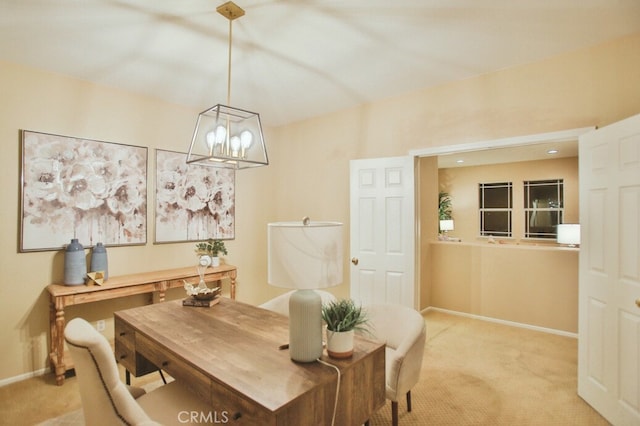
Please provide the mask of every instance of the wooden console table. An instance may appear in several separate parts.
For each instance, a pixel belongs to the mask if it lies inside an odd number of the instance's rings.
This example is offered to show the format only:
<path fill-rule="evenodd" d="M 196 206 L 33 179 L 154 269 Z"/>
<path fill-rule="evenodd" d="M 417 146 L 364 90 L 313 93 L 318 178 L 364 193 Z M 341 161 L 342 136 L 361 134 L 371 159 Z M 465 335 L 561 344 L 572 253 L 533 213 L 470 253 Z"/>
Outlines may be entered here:
<path fill-rule="evenodd" d="M 64 309 L 69 306 L 147 293 L 151 294 L 150 303 L 153 303 L 153 293 L 158 292 L 158 302 L 164 302 L 167 289 L 184 287 L 183 279 L 192 284 L 197 284 L 200 279 L 195 266 L 182 268 L 110 277 L 103 285 L 82 285 L 70 286 L 58 284 L 52 284 L 47 287 L 50 297 L 50 350 L 49 354 L 52 367 L 56 375 L 56 381 L 58 385 L 63 385 L 65 377 L 65 372 L 73 368 L 72 362 L 65 362 L 64 343 L 65 314 Z M 225 264 L 214 268 L 207 268 L 204 278 L 206 282 L 211 282 L 229 278 L 230 282 L 230 298 L 235 300 L 237 270 L 235 266 Z"/>

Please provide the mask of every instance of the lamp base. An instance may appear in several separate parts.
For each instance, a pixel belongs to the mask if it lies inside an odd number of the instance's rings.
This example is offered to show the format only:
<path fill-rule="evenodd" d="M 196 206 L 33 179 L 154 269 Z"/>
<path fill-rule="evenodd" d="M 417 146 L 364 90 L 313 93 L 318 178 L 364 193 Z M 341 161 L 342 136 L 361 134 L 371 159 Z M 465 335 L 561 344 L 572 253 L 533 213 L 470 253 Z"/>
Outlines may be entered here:
<path fill-rule="evenodd" d="M 289 301 L 289 333 L 290 337 L 289 346 L 290 356 L 293 361 L 300 362 L 312 362 L 318 359 L 322 354 L 323 349 L 322 340 L 322 301 L 320 296 L 314 290 L 298 290 L 291 294 Z"/>

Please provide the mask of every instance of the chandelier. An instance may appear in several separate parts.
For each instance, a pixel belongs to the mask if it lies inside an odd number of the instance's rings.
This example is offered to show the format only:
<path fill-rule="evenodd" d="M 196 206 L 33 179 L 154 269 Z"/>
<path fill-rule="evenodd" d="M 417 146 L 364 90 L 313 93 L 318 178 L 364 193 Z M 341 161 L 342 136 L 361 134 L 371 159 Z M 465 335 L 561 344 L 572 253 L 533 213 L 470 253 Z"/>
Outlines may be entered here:
<path fill-rule="evenodd" d="M 243 16 L 246 12 L 230 0 L 220 6 L 215 10 L 229 20 L 228 74 L 227 85 L 227 105 L 218 104 L 204 111 L 199 114 L 187 156 L 187 163 L 194 163 L 207 166 L 232 169 L 240 169 L 269 165 L 259 114 L 230 106 L 231 84 L 232 25 L 234 20 Z"/>

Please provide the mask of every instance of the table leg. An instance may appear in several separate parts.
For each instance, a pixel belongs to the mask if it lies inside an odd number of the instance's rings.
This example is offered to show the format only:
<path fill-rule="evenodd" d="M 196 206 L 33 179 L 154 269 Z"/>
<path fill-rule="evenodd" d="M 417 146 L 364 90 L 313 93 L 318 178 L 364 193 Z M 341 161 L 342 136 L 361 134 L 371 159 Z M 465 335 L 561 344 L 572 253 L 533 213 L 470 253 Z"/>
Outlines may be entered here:
<path fill-rule="evenodd" d="M 160 283 L 159 298 L 158 302 L 165 302 L 166 292 L 168 288 L 168 282 L 166 281 L 161 281 Z"/>
<path fill-rule="evenodd" d="M 229 272 L 230 284 L 230 293 L 231 299 L 235 300 L 236 296 L 236 284 L 237 270 L 233 270 Z"/>
<path fill-rule="evenodd" d="M 52 368 L 56 376 L 56 382 L 59 386 L 64 384 L 66 368 L 64 361 L 64 330 L 65 326 L 64 303 L 61 298 L 54 298 L 50 304 L 50 330 L 51 348 L 50 357 Z"/>

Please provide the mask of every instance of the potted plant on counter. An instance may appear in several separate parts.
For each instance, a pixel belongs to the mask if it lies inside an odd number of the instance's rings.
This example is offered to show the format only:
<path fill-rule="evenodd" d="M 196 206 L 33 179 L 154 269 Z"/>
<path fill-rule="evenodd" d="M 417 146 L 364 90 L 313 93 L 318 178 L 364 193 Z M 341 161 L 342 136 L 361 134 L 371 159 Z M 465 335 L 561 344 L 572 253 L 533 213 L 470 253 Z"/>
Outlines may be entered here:
<path fill-rule="evenodd" d="M 220 261 L 219 254 L 227 255 L 228 253 L 223 240 L 217 239 L 208 239 L 207 241 L 201 242 L 197 244 L 195 250 L 197 255 L 200 256 L 200 264 L 208 266 L 210 265 L 216 267 L 220 265 Z"/>
<path fill-rule="evenodd" d="M 347 358 L 353 356 L 353 339 L 355 330 L 367 330 L 366 324 L 368 320 L 365 310 L 360 306 L 356 305 L 354 301 L 350 299 L 341 299 L 323 304 L 322 309 L 322 317 L 327 327 L 327 351 L 330 356 L 336 358 Z"/>

